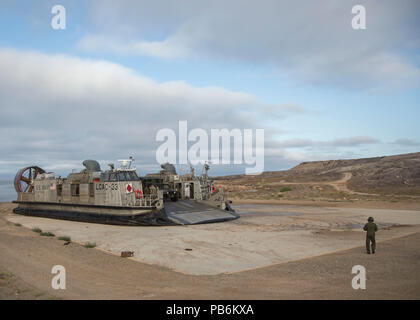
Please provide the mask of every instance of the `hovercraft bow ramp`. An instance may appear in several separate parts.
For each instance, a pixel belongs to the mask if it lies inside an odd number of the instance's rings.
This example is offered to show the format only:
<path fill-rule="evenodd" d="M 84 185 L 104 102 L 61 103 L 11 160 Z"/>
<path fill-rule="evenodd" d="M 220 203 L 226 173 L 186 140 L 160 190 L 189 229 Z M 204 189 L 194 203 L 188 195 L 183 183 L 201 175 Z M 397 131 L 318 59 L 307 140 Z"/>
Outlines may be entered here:
<path fill-rule="evenodd" d="M 199 224 L 206 223 L 219 222 L 233 220 L 239 218 L 239 215 L 232 211 L 222 210 L 199 202 L 194 200 L 179 200 L 176 202 L 169 202 L 165 203 L 165 211 L 168 219 L 172 221 L 175 224 L 187 225 L 192 224 Z"/>

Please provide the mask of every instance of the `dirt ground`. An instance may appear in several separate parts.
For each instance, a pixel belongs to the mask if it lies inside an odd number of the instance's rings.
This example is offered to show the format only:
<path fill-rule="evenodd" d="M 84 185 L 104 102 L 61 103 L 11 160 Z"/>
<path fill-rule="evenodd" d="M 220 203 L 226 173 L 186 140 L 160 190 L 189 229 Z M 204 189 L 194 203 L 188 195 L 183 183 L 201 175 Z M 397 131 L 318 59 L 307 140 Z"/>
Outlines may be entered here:
<path fill-rule="evenodd" d="M 95 243 L 97 248 L 118 255 L 123 251 L 134 251 L 133 259 L 145 263 L 165 267 L 178 272 L 194 275 L 212 275 L 242 271 L 357 247 L 363 237 L 362 227 L 369 216 L 374 216 L 381 230 L 377 240 L 385 240 L 411 233 L 420 228 L 420 211 L 406 210 L 341 208 L 255 204 L 236 204 L 232 207 L 241 215 L 240 219 L 222 223 L 181 226 L 171 226 L 155 228 L 141 226 L 131 227 L 88 223 L 24 216 L 6 212 L 6 219 L 30 229 L 36 228 L 52 233 L 58 237 L 65 236 L 71 237 L 72 241 L 80 244 Z"/>
<path fill-rule="evenodd" d="M 230 198 L 235 204 L 262 204 L 296 206 L 327 207 L 346 208 L 369 209 L 381 209 L 404 210 L 411 210 L 420 211 L 420 201 L 405 200 L 397 201 L 366 200 L 360 199 L 356 201 L 336 200 L 310 200 L 306 199 L 302 200 L 291 200 L 284 199 L 280 200 L 272 199 L 269 200 L 265 199 L 250 199 Z"/>
<path fill-rule="evenodd" d="M 27 228 L 6 220 L 13 204 L 1 204 L 0 225 L 0 299 L 7 299 L 420 299 L 420 230 L 417 224 L 389 227 L 382 234 L 388 233 L 387 237 L 378 237 L 378 247 L 376 255 L 367 255 L 364 251 L 363 234 L 359 231 L 360 246 L 349 249 L 288 262 L 274 264 L 244 271 L 211 275 L 194 275 L 174 271 L 166 267 L 123 258 L 102 250 L 86 248 L 76 243 L 66 245 L 55 237 L 43 237 Z M 65 266 L 67 274 L 67 290 L 52 290 L 51 285 L 51 267 L 58 264 Z M 320 228 L 315 235 L 331 243 L 354 237 L 355 231 L 327 229 Z M 356 264 L 365 266 L 367 271 L 367 290 L 354 290 L 351 286 L 352 275 L 350 270 Z M 417 217 L 408 215 L 404 218 L 409 222 Z M 247 220 L 244 213 L 244 222 L 251 223 L 256 220 Z M 201 264 L 211 263 L 202 258 Z"/>

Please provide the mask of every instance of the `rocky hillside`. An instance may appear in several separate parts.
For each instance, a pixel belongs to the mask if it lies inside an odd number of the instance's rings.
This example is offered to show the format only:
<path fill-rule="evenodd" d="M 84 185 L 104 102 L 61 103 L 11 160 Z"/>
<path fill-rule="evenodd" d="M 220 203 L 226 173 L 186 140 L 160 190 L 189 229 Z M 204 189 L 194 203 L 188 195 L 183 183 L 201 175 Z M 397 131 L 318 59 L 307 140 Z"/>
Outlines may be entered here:
<path fill-rule="evenodd" d="M 328 178 L 337 178 L 338 174 L 351 173 L 351 177 L 347 182 L 347 186 L 350 190 L 367 193 L 390 194 L 420 195 L 420 153 L 413 153 L 401 155 L 371 158 L 348 160 L 340 160 L 309 162 L 303 163 L 293 168 L 288 171 L 288 176 L 306 179 L 314 179 L 318 181 Z"/>
<path fill-rule="evenodd" d="M 420 196 L 420 153 L 415 153 L 371 158 L 344 160 L 337 160 L 305 162 L 289 170 L 283 171 L 265 172 L 258 176 L 248 176 L 242 175 L 222 177 L 218 178 L 223 185 L 232 186 L 227 189 L 243 186 L 251 187 L 252 186 L 257 186 L 265 185 L 267 192 L 276 192 L 276 190 L 272 190 L 274 185 L 280 187 L 289 184 L 295 185 L 294 189 L 313 186 L 322 185 L 323 189 L 331 187 L 337 191 L 348 193 L 372 194 L 381 195 L 403 195 Z M 266 188 L 270 187 L 270 191 Z"/>

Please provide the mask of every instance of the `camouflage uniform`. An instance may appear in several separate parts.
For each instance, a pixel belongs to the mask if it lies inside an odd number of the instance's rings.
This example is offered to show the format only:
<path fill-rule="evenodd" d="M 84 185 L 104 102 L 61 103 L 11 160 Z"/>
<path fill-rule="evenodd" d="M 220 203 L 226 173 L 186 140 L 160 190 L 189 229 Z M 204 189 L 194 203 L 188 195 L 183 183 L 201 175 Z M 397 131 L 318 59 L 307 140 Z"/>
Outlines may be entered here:
<path fill-rule="evenodd" d="M 375 232 L 379 230 L 378 229 L 377 225 L 373 222 L 373 218 L 369 218 L 363 229 L 365 231 L 367 231 L 366 236 L 366 249 L 368 254 L 370 254 L 372 248 L 372 252 L 374 255 L 376 248 Z"/>

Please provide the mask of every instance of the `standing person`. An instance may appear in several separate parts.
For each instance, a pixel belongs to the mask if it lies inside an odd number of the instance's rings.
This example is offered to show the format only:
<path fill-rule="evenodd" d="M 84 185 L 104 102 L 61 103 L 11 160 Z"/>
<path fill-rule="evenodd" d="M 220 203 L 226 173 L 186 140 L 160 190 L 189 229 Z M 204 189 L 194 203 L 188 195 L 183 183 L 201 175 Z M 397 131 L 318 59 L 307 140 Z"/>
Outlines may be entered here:
<path fill-rule="evenodd" d="M 363 230 L 367 232 L 366 235 L 366 246 L 367 254 L 370 254 L 372 250 L 372 254 L 375 254 L 376 247 L 375 232 L 378 231 L 378 227 L 374 222 L 373 216 L 368 218 L 368 223 L 366 223 L 363 229 Z"/>

